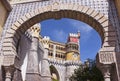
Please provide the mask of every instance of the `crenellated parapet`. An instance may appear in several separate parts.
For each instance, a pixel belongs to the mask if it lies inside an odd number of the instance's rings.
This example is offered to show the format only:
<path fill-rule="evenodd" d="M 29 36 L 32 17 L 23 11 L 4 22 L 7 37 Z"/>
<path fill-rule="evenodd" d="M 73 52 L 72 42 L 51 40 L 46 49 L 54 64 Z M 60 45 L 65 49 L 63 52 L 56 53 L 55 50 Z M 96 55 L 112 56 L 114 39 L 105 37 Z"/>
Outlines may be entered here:
<path fill-rule="evenodd" d="M 40 28 L 41 28 L 39 24 L 36 24 L 34 25 L 29 29 L 25 32 L 26 37 L 30 39 L 32 39 L 32 37 L 36 37 L 39 38 Z"/>
<path fill-rule="evenodd" d="M 82 64 L 82 62 L 80 61 L 76 61 L 72 60 L 74 61 L 68 60 L 67 60 L 65 64 L 67 65 L 65 66 L 78 66 Z"/>
<path fill-rule="evenodd" d="M 30 32 L 33 38 L 34 37 L 39 37 L 40 29 L 40 25 L 38 24 L 36 24 L 30 28 Z"/>
<path fill-rule="evenodd" d="M 49 47 L 50 38 L 48 36 L 44 36 L 42 40 L 40 41 L 43 45 L 45 49 L 48 49 Z"/>
<path fill-rule="evenodd" d="M 80 61 L 76 61 L 72 60 L 74 61 L 68 60 L 62 60 L 52 59 L 48 58 L 49 63 L 51 64 L 58 65 L 71 66 L 78 66 L 82 64 L 82 62 Z"/>

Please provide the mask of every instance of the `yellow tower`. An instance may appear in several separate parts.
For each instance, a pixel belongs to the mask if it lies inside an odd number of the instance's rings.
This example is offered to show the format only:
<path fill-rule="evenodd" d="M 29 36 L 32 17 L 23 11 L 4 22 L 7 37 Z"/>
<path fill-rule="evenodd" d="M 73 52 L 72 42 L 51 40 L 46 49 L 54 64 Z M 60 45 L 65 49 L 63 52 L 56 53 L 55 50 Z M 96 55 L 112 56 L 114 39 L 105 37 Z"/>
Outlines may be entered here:
<path fill-rule="evenodd" d="M 80 60 L 80 52 L 79 48 L 80 48 L 79 42 L 80 36 L 80 32 L 76 33 L 78 34 L 71 33 L 69 34 L 66 46 L 67 53 L 66 54 L 66 60 L 71 60 L 75 61 Z"/>

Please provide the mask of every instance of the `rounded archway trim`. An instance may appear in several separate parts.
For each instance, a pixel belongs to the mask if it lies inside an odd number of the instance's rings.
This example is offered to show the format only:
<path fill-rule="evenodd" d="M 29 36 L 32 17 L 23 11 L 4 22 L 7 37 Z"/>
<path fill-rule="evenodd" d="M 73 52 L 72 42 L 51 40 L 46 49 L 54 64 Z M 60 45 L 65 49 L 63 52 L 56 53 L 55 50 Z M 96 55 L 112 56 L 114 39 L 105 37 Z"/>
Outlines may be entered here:
<path fill-rule="evenodd" d="M 53 3 L 53 5 L 51 5 L 45 6 L 35 10 L 35 11 L 28 13 L 14 23 L 10 29 L 6 32 L 5 38 L 4 38 L 2 47 L 3 55 L 8 57 L 11 59 L 16 58 L 13 56 L 17 56 L 17 48 L 18 42 L 22 34 L 24 34 L 25 31 L 33 25 L 43 20 L 54 18 L 56 19 L 65 18 L 70 18 L 82 21 L 88 24 L 94 28 L 100 34 L 103 44 L 103 46 L 115 46 L 116 36 L 114 29 L 107 18 L 102 14 L 86 6 L 82 6 L 78 4 L 65 4 Z M 12 61 L 8 63 L 14 64 L 14 60 L 10 60 Z M 3 64 L 8 64 L 7 61 L 4 62 L 7 62 Z"/>
<path fill-rule="evenodd" d="M 50 65 L 49 68 L 50 66 L 50 70 L 51 74 L 52 72 L 56 73 L 57 77 L 57 80 L 60 81 L 60 74 L 54 65 Z"/>

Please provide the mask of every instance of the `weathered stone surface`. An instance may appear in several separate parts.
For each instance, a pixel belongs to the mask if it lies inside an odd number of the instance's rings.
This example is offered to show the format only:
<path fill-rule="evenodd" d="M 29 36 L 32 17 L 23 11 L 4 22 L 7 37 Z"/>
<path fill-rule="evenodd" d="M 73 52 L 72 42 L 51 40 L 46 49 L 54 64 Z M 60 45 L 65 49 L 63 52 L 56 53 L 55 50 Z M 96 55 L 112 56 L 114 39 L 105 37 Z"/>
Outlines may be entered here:
<path fill-rule="evenodd" d="M 113 52 L 101 51 L 99 54 L 99 59 L 101 63 L 106 64 L 111 64 L 115 62 L 115 53 Z"/>
<path fill-rule="evenodd" d="M 43 80 L 48 81 L 52 81 L 51 78 L 50 70 L 49 67 L 49 63 L 47 59 L 48 57 L 48 49 L 45 49 L 44 52 L 43 58 L 41 63 L 42 67 L 41 65 L 41 71 L 42 81 L 45 81 Z"/>
<path fill-rule="evenodd" d="M 38 41 L 39 43 L 38 38 L 34 37 L 33 36 L 30 49 L 28 55 L 28 61 L 27 65 L 26 78 L 27 81 L 34 81 L 32 80 L 36 81 L 40 81 L 39 70 L 38 56 L 37 51 L 38 53 L 37 49 L 38 51 Z"/>
<path fill-rule="evenodd" d="M 16 81 L 23 81 L 22 78 L 21 70 L 16 69 L 16 71 L 14 73 L 13 80 Z"/>
<path fill-rule="evenodd" d="M 110 52 L 110 55 L 105 53 L 106 54 L 101 54 L 101 56 L 102 62 L 106 62 L 113 61 L 113 60 L 114 59 L 110 60 L 112 56 L 111 51 L 115 52 L 116 51 L 120 51 L 119 49 L 115 49 L 117 48 L 115 47 L 120 45 L 117 42 L 116 44 L 116 39 L 119 43 L 119 31 L 118 31 L 120 26 L 119 24 L 119 20 L 117 17 L 117 12 L 115 11 L 116 7 L 114 4 L 115 3 L 111 0 L 111 1 L 102 0 L 104 1 L 98 0 L 93 0 L 95 1 L 89 0 L 89 2 L 86 2 L 86 0 L 61 0 L 60 2 L 56 0 L 52 2 L 49 0 L 50 1 L 45 1 L 39 2 L 41 1 L 34 2 L 30 1 L 30 3 L 27 3 L 21 4 L 21 2 L 18 4 L 14 3 L 13 5 L 13 9 L 10 14 L 7 21 L 6 20 L 5 28 L 4 26 L 5 31 L 8 30 L 5 36 L 5 34 L 4 34 L 6 39 L 2 41 L 4 42 L 8 42 L 4 44 L 2 49 L 3 49 L 3 55 L 15 55 L 17 50 L 16 49 L 18 41 L 20 37 L 17 36 L 16 37 L 16 33 L 19 33 L 19 36 L 20 36 L 26 31 L 22 25 L 26 26 L 26 30 L 28 27 L 29 29 L 30 23 L 32 23 L 32 25 L 36 23 L 42 18 L 42 20 L 43 20 L 53 17 L 51 16 L 45 16 L 49 14 L 49 10 L 51 15 L 55 15 L 54 18 L 58 18 L 69 17 L 74 19 L 78 19 L 89 24 L 90 25 L 94 26 L 97 31 L 97 32 L 101 33 L 101 30 L 99 29 L 103 29 L 102 32 L 103 33 L 105 32 L 105 34 L 100 34 L 105 36 L 100 36 L 105 38 L 105 40 L 104 41 L 102 37 L 103 43 L 104 43 L 102 47 L 107 47 L 111 46 L 111 48 L 101 48 L 105 50 L 101 50 L 104 51 Z M 13 62 L 15 58 L 11 56 L 11 57 L 8 56 L 7 60 L 6 58 L 5 61 L 4 61 L 6 65 L 10 65 L 15 63 Z M 113 35 L 113 33 L 109 34 L 109 31 L 113 31 L 114 29 L 117 31 L 114 31 L 118 33 Z M 14 30 L 18 30 L 16 29 L 20 28 L 18 32 L 14 31 Z M 113 25 L 112 27 L 108 26 L 112 24 Z M 77 13 L 80 16 L 76 16 Z M 16 46 L 10 46 L 13 44 Z M 36 18 L 34 17 L 40 17 L 38 18 L 34 19 Z M 11 25 L 13 27 L 10 29 Z M 10 61 L 9 63 L 8 60 L 9 58 Z M 65 14 L 69 12 L 69 14 Z M 48 12 L 47 14 L 44 12 Z M 103 14 L 105 15 L 101 15 L 101 13 Z M 91 18 L 88 20 L 86 19 Z M 47 6 L 48 4 L 49 6 L 49 7 Z M 8 43 L 12 43 L 12 44 L 10 44 Z M 46 61 L 45 61 L 46 63 L 48 62 Z M 7 80 L 9 81 L 11 79 Z M 105 80 L 108 81 L 108 80 L 109 79 Z M 60 13 L 58 12 L 61 11 Z M 75 18 L 78 17 L 80 18 Z M 30 21 L 28 20 L 31 20 L 31 22 Z M 6 56 L 4 57 L 7 58 Z M 118 38 L 117 36 L 118 34 Z M 8 44 L 8 46 L 6 45 Z M 118 67 L 117 69 L 119 69 Z M 34 81 L 33 79 L 32 81 Z M 90 3 L 92 4 L 89 4 Z M 97 4 L 94 4 L 95 3 Z M 69 15 L 71 16 L 68 16 Z M 60 17 L 57 17 L 58 16 Z M 32 22 L 33 21 L 35 22 Z M 97 23 L 98 22 L 100 23 Z M 11 33 L 13 34 L 10 34 Z"/>

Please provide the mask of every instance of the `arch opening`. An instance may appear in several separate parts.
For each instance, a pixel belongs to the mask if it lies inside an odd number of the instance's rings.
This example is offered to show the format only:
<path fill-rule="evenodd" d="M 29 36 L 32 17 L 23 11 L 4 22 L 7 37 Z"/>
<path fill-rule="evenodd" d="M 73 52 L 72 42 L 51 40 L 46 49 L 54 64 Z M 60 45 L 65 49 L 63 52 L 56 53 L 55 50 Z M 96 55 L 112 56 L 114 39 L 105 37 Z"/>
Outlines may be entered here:
<path fill-rule="evenodd" d="M 67 18 L 63 18 L 58 20 L 51 19 L 45 20 L 39 23 L 41 23 L 41 30 L 40 35 L 42 35 L 42 37 L 47 36 L 49 37 L 51 41 L 57 42 L 59 43 L 66 44 L 67 42 L 68 37 L 70 33 L 71 33 L 77 34 L 78 30 L 80 33 L 80 37 L 79 42 L 80 48 L 79 46 L 80 54 L 80 58 L 82 62 L 89 58 L 90 59 L 95 59 L 96 54 L 97 54 L 100 49 L 102 45 L 101 38 L 97 32 L 97 31 L 92 28 L 92 27 L 85 23 L 77 20 Z M 50 56 L 53 57 L 53 55 Z"/>
<path fill-rule="evenodd" d="M 16 23 L 21 25 L 19 27 L 14 34 L 13 39 L 15 40 L 13 40 L 15 44 L 15 47 L 17 45 L 18 41 L 17 41 L 25 31 L 33 25 L 41 21 L 53 18 L 55 19 L 68 18 L 69 18 L 81 21 L 86 23 L 92 27 L 98 32 L 101 37 L 102 43 L 103 44 L 105 37 L 105 30 L 99 22 L 93 18 L 88 15 L 85 14 L 80 12 L 67 10 L 60 10 L 62 11 L 52 12 L 47 12 L 40 14 L 37 15 L 29 19 L 28 20 L 21 24 L 18 22 Z M 14 28 L 10 28 L 13 30 L 14 30 Z M 103 23 L 107 21 L 105 19 L 105 21 Z M 10 33 L 9 30 L 8 33 Z M 56 15 L 53 15 L 54 14 Z"/>
<path fill-rule="evenodd" d="M 28 13 L 13 24 L 13 25 L 7 32 L 3 41 L 3 45 L 2 50 L 5 56 L 4 55 L 4 59 L 12 58 L 10 57 L 13 56 L 12 59 L 14 60 L 10 60 L 13 62 L 8 62 L 4 63 L 6 66 L 6 63 L 12 63 L 9 65 L 14 65 L 15 63 L 15 62 L 19 61 L 20 57 L 17 54 L 16 50 L 17 50 L 16 48 L 18 44 L 18 41 L 25 32 L 28 29 L 35 24 L 41 21 L 53 18 L 56 19 L 65 18 L 69 18 L 81 21 L 86 23 L 92 27 L 98 32 L 101 37 L 102 41 L 102 47 L 115 47 L 116 39 L 116 35 L 114 29 L 107 18 L 102 14 L 97 12 L 94 10 L 88 7 L 79 5 L 71 4 L 58 4 L 56 8 L 54 5 L 52 5 L 46 6 L 39 9 L 37 9 L 33 12 Z M 114 48 L 113 48 L 108 51 L 114 51 Z M 56 9 L 53 8 L 55 7 Z M 13 61 L 16 60 L 18 61 Z M 106 48 L 105 50 L 107 50 Z M 109 61 L 108 59 L 107 61 Z M 17 59 L 16 57 L 17 56 Z"/>
<path fill-rule="evenodd" d="M 58 72 L 56 68 L 52 65 L 48 68 L 50 68 L 50 70 L 52 81 L 60 81 L 59 73 Z"/>

